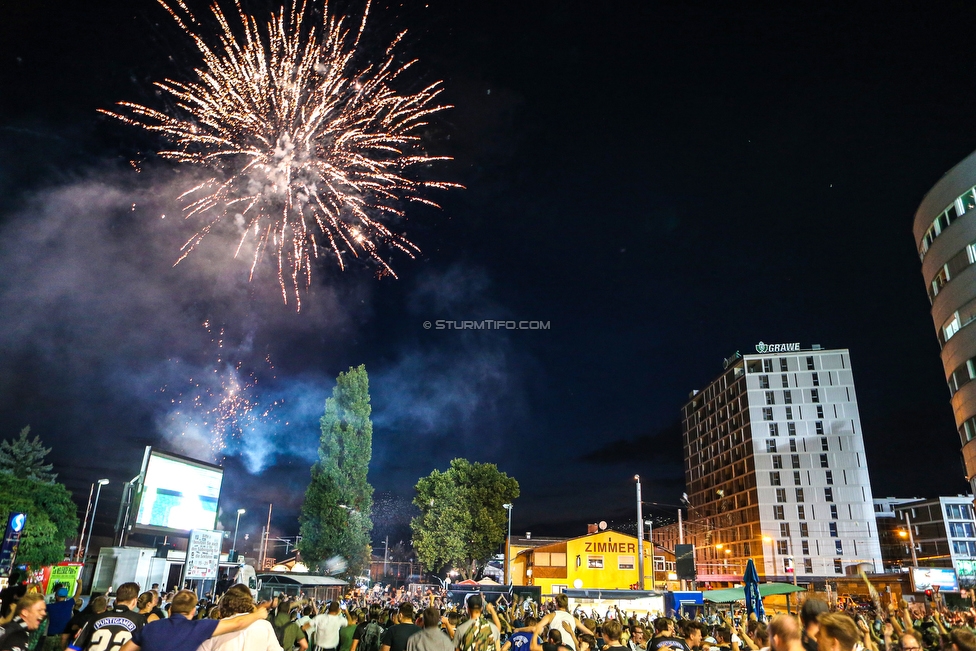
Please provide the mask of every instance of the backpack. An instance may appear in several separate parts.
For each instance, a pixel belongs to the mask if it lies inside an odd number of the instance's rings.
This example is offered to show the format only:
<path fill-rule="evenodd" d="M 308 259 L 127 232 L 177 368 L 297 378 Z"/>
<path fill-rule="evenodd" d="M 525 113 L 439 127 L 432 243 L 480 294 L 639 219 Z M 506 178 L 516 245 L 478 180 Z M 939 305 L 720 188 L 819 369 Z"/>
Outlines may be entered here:
<path fill-rule="evenodd" d="M 495 648 L 493 631 L 490 624 L 482 617 L 478 617 L 465 632 L 458 645 L 459 651 L 493 651 Z"/>
<path fill-rule="evenodd" d="M 381 640 L 383 633 L 383 628 L 375 621 L 369 621 L 366 625 L 361 636 L 361 643 L 357 648 L 361 651 L 379 651 L 381 644 Z"/>

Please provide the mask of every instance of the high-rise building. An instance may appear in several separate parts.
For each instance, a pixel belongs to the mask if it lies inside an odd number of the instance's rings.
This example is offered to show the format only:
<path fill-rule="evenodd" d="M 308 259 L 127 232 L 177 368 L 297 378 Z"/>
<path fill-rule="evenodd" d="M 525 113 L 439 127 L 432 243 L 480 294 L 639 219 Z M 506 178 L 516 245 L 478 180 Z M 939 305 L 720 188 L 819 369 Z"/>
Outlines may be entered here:
<path fill-rule="evenodd" d="M 976 382 L 971 382 L 976 376 L 976 327 L 968 327 L 976 318 L 976 200 L 976 151 L 946 173 L 924 197 L 915 215 L 913 231 L 922 265 L 922 273 L 931 305 L 931 313 L 941 349 L 941 356 L 962 449 L 966 479 L 976 489 Z"/>
<path fill-rule="evenodd" d="M 799 343 L 757 344 L 755 354 L 735 355 L 725 361 L 725 370 L 703 390 L 693 392 L 684 408 L 682 421 L 686 484 L 691 505 L 688 512 L 689 529 L 694 532 L 699 581 L 723 582 L 738 580 L 750 557 L 767 580 L 791 581 L 794 576 L 801 583 L 844 575 L 863 567 L 869 571 L 881 571 L 881 556 L 852 372 L 848 350 L 802 349 Z"/>
<path fill-rule="evenodd" d="M 959 496 L 933 498 L 898 504 L 894 507 L 895 515 L 903 530 L 911 527 L 911 536 L 906 536 L 916 545 L 915 557 L 921 567 L 952 567 L 956 572 L 960 587 L 973 588 L 976 583 L 976 521 L 973 509 L 973 495 L 957 495 Z M 910 550 L 906 544 L 895 550 L 901 553 L 900 563 L 904 566 L 912 563 Z"/>

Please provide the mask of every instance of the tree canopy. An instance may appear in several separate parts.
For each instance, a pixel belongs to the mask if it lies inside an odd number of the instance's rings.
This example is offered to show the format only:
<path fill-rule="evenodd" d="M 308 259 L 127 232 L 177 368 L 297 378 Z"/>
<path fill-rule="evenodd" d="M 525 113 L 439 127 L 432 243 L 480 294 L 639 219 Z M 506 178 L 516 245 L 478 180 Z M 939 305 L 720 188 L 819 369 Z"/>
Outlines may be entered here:
<path fill-rule="evenodd" d="M 57 479 L 57 474 L 51 472 L 53 465 L 44 463 L 44 459 L 51 449 L 44 447 L 38 436 L 29 439 L 30 426 L 26 426 L 20 432 L 18 437 L 11 440 L 0 441 L 0 473 L 6 473 L 21 479 L 30 479 L 42 482 L 52 483 Z"/>
<path fill-rule="evenodd" d="M 434 470 L 429 476 L 421 478 L 416 485 L 416 496 L 413 503 L 420 509 L 420 514 L 411 521 L 414 548 L 422 564 L 435 572 L 449 566 L 455 568 L 466 578 L 473 578 L 496 551 L 506 536 L 508 514 L 503 505 L 514 501 L 520 494 L 517 480 L 498 470 L 494 464 L 472 463 L 465 459 L 453 459 L 447 471 Z"/>
<path fill-rule="evenodd" d="M 347 562 L 347 575 L 356 575 L 369 564 L 372 498 L 373 490 L 366 477 L 371 458 L 372 428 L 368 378 L 364 364 L 339 375 L 331 398 L 327 399 L 324 414 L 320 421 L 321 431 L 318 461 L 311 467 L 311 481 L 305 495 L 300 518 L 302 538 L 299 547 L 306 563 L 313 566 L 319 565 L 333 557 L 340 556 Z"/>
<path fill-rule="evenodd" d="M 38 567 L 59 562 L 65 559 L 65 544 L 68 539 L 77 537 L 79 524 L 75 506 L 67 489 L 59 483 L 43 482 L 28 478 L 17 478 L 9 473 L 0 473 L 0 517 L 5 525 L 7 515 L 12 512 L 23 512 L 27 514 L 26 525 L 22 534 L 16 559 L 17 563 Z"/>

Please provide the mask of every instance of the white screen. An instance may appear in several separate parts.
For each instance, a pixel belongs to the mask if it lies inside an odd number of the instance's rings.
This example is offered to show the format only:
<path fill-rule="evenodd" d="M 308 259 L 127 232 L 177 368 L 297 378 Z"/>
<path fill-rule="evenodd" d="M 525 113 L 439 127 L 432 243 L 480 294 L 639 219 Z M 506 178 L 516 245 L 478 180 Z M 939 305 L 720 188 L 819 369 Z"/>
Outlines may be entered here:
<path fill-rule="evenodd" d="M 160 527 L 178 530 L 211 529 L 215 527 L 222 474 L 222 470 L 202 467 L 151 452 L 148 464 L 142 496 L 136 520 L 137 525 Z"/>

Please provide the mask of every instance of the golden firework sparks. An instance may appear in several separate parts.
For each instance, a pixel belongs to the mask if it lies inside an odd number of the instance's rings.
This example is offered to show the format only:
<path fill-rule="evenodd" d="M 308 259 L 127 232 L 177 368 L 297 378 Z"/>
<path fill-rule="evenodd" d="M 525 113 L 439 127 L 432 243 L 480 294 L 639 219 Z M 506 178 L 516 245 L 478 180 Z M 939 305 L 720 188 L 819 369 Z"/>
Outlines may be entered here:
<path fill-rule="evenodd" d="M 119 102 L 119 111 L 101 111 L 128 124 L 161 134 L 171 145 L 159 155 L 208 170 L 213 176 L 183 193 L 185 218 L 201 217 L 204 223 L 182 248 L 177 265 L 225 218 L 232 215 L 242 232 L 235 254 L 239 255 L 250 239 L 254 248 L 250 277 L 267 252 L 276 259 L 278 281 L 286 304 L 292 292 L 300 310 L 302 286 L 310 286 L 313 258 L 331 252 L 344 270 L 346 253 L 376 261 L 383 273 L 397 277 L 383 253 L 392 247 L 414 257 L 420 248 L 386 224 L 403 218 L 406 202 L 438 206 L 425 196 L 428 190 L 461 187 L 453 183 L 418 178 L 417 169 L 449 157 L 427 155 L 419 134 L 431 115 L 451 107 L 437 103 L 442 83 L 436 82 L 415 93 L 400 93 L 391 86 L 416 60 L 398 65 L 395 49 L 406 32 L 400 32 L 378 60 L 361 64 L 360 43 L 370 9 L 368 3 L 357 28 L 347 27 L 347 18 L 331 15 L 326 1 L 320 21 L 314 19 L 309 0 L 294 0 L 261 24 L 237 3 L 234 24 L 217 3 L 210 8 L 220 28 L 214 44 L 209 44 L 198 21 L 182 1 L 158 0 L 198 49 L 203 61 L 191 81 L 163 80 L 155 85 L 175 100 L 173 115 L 131 102 Z"/>

